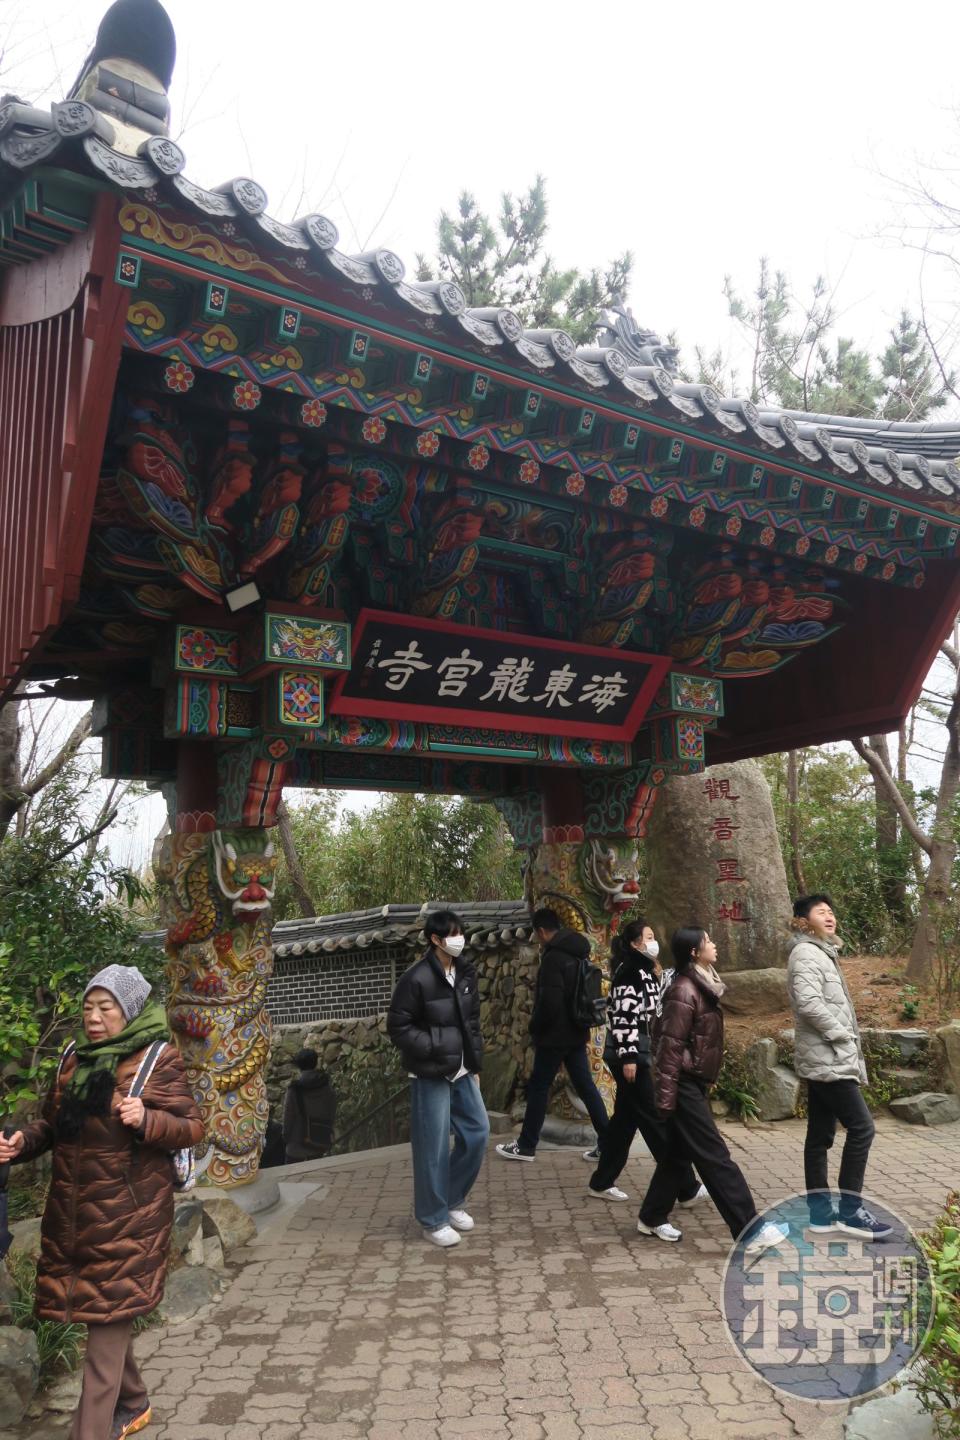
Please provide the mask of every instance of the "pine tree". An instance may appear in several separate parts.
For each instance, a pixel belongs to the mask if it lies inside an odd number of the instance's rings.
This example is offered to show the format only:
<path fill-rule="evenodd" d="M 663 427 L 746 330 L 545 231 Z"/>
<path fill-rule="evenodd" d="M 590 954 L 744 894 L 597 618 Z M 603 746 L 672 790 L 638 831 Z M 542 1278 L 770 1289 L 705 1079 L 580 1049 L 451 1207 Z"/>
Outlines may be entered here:
<path fill-rule="evenodd" d="M 437 224 L 437 255 L 432 261 L 418 254 L 418 279 L 450 278 L 460 286 L 470 307 L 505 306 L 515 311 L 529 328 L 565 328 L 579 344 L 593 339 L 602 311 L 627 293 L 634 259 L 629 251 L 614 259 L 604 270 L 559 269 L 544 248 L 549 227 L 546 182 L 539 174 L 524 195 L 503 194 L 496 224 L 479 207 L 474 195 L 467 191 L 461 192 L 455 215 L 443 210 Z"/>

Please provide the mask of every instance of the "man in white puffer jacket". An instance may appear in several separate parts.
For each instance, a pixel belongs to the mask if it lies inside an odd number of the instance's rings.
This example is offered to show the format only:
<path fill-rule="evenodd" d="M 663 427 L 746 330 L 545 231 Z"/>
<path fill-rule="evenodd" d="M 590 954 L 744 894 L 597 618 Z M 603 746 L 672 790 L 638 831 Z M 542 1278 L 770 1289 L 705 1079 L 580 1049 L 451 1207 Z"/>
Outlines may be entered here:
<path fill-rule="evenodd" d="M 810 1212 L 810 1230 L 823 1233 L 837 1231 L 873 1240 L 889 1235 L 892 1228 L 873 1216 L 862 1203 L 862 1187 L 875 1127 L 860 1087 L 868 1081 L 855 1011 L 840 965 L 836 918 L 828 894 L 810 894 L 794 902 L 795 928 L 800 932 L 793 943 L 788 962 L 787 984 L 795 1022 L 795 1071 L 808 1084 L 808 1122 L 804 1153 L 805 1184 Z M 839 1173 L 839 1211 L 835 1213 L 828 1178 L 828 1152 L 833 1143 L 838 1120 L 847 1131 Z"/>

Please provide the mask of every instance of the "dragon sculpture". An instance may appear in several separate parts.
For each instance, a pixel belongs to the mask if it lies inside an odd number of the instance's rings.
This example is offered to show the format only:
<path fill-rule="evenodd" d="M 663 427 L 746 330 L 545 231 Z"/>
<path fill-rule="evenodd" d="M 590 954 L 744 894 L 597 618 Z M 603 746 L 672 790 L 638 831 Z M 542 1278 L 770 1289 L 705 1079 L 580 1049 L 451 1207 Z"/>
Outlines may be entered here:
<path fill-rule="evenodd" d="M 532 908 L 548 906 L 555 910 L 564 925 L 587 934 L 598 962 L 606 972 L 611 942 L 625 913 L 639 901 L 638 854 L 636 840 L 582 839 L 544 841 L 531 849 L 525 875 L 526 897 Z M 592 1076 L 610 1110 L 613 1100 L 612 1082 L 602 1060 L 604 1031 L 593 1031 L 588 1049 Z M 569 1114 L 581 1119 L 584 1112 L 581 1103 L 568 1088 L 564 1107 Z"/>
<path fill-rule="evenodd" d="M 269 1112 L 263 1074 L 270 1050 L 271 1024 L 264 1004 L 273 961 L 270 908 L 275 888 L 276 855 L 267 830 L 243 829 L 200 833 L 175 833 L 165 840 L 158 872 L 167 885 L 172 922 L 167 933 L 168 1016 L 205 1122 L 205 1139 L 196 1149 L 197 1169 L 211 1184 L 238 1185 L 255 1179 Z"/>

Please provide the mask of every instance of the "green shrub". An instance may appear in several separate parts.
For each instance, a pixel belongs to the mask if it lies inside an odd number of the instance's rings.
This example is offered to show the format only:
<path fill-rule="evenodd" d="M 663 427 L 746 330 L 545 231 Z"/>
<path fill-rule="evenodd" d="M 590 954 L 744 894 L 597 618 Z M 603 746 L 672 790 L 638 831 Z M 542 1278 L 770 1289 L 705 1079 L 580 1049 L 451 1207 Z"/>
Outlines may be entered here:
<path fill-rule="evenodd" d="M 748 1061 L 743 1047 L 733 1045 L 727 1048 L 718 1078 L 713 1087 L 712 1096 L 725 1102 L 733 1114 L 744 1120 L 756 1118 L 760 1114 L 756 1096 L 756 1080 Z"/>
<path fill-rule="evenodd" d="M 16 1327 L 32 1331 L 37 1340 L 41 1384 L 48 1384 L 60 1374 L 72 1372 L 78 1368 L 84 1354 L 85 1326 L 78 1324 L 68 1324 L 35 1318 L 33 1311 L 36 1280 L 36 1262 L 28 1255 L 17 1252 L 8 1256 L 6 1263 L 14 1284 L 16 1293 L 10 1304 L 13 1323 Z"/>
<path fill-rule="evenodd" d="M 944 1210 L 920 1239 L 930 1267 L 934 1301 L 931 1327 L 922 1345 L 918 1361 L 911 1378 L 924 1409 L 932 1416 L 937 1433 L 943 1437 L 960 1437 L 960 1193 L 954 1192 L 947 1199 Z"/>
<path fill-rule="evenodd" d="M 338 1098 L 334 1140 L 330 1153 L 344 1153 L 402 1142 L 409 1139 L 409 1089 L 397 1049 L 384 1034 L 378 1033 L 362 1045 L 346 1046 L 330 1069 L 330 1078 Z M 399 1091 L 394 1103 L 384 1104 Z"/>

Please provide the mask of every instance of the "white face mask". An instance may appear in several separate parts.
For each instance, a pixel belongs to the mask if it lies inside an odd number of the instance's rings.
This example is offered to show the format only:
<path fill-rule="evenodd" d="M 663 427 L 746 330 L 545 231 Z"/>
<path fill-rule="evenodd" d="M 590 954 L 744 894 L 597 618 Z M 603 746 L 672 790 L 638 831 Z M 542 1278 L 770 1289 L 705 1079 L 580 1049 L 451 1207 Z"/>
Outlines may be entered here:
<path fill-rule="evenodd" d="M 461 954 L 465 946 L 465 937 L 461 934 L 448 937 L 441 942 L 441 946 L 451 957 L 456 958 Z"/>
<path fill-rule="evenodd" d="M 657 959 L 660 952 L 660 948 L 656 938 L 645 943 L 643 949 L 647 956 L 653 960 Z"/>

